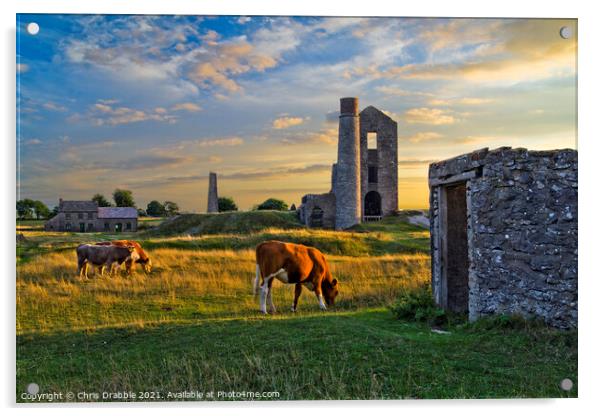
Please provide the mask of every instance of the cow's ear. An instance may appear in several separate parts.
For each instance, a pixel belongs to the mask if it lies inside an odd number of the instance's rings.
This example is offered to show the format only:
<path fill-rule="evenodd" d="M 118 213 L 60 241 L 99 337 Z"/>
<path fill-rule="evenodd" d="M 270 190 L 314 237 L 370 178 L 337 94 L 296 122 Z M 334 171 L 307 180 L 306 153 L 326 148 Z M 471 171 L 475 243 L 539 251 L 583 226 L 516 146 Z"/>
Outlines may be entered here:
<path fill-rule="evenodd" d="M 332 283 L 332 286 L 336 286 L 338 282 L 336 278 L 334 278 L 331 283 Z"/>

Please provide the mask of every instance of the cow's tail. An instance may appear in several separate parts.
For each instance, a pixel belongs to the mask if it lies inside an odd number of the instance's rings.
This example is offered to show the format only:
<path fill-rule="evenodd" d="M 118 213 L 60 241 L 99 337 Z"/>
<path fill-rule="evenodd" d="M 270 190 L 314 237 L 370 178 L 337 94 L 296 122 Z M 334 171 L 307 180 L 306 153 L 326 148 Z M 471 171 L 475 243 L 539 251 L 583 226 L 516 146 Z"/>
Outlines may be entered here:
<path fill-rule="evenodd" d="M 256 271 L 255 278 L 253 286 L 253 294 L 256 295 L 259 287 L 260 273 L 260 268 L 258 263 L 256 263 Z"/>

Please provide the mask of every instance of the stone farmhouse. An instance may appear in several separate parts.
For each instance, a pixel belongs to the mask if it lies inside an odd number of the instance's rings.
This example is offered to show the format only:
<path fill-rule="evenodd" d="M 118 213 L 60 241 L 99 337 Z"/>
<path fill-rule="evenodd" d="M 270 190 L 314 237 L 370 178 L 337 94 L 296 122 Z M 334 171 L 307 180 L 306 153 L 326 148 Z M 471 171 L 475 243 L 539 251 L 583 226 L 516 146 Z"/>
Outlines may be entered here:
<path fill-rule="evenodd" d="M 64 201 L 59 198 L 59 210 L 57 215 L 46 222 L 44 227 L 46 231 L 96 232 L 132 232 L 137 231 L 138 214 L 136 208 L 128 207 L 99 207 L 95 201 Z"/>

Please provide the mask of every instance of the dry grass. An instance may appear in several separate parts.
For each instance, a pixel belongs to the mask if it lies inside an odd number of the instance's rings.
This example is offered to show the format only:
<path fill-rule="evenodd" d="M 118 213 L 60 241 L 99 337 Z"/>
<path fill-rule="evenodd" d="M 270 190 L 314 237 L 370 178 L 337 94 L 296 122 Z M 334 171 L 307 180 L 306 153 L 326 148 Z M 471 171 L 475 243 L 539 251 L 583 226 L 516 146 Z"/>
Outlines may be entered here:
<path fill-rule="evenodd" d="M 154 271 L 146 276 L 139 268 L 131 278 L 123 275 L 115 277 L 91 275 L 89 280 L 76 275 L 76 260 L 74 251 L 69 250 L 39 255 L 20 265 L 17 282 L 17 332 L 22 333 L 79 328 L 89 328 L 126 325 L 145 322 L 197 320 L 201 319 L 252 316 L 257 315 L 257 299 L 252 296 L 252 284 L 255 269 L 254 252 L 250 250 L 224 250 L 206 251 L 174 249 L 148 250 L 154 264 Z M 429 256 L 422 254 L 401 254 L 369 257 L 328 256 L 334 276 L 341 282 L 342 288 L 337 303 L 337 310 L 353 310 L 367 306 L 381 306 L 394 300 L 403 290 L 429 279 Z M 293 287 L 277 282 L 274 287 L 274 302 L 281 312 L 286 313 L 292 301 Z M 317 307 L 314 297 L 306 290 L 300 302 L 300 311 L 314 312 Z"/>

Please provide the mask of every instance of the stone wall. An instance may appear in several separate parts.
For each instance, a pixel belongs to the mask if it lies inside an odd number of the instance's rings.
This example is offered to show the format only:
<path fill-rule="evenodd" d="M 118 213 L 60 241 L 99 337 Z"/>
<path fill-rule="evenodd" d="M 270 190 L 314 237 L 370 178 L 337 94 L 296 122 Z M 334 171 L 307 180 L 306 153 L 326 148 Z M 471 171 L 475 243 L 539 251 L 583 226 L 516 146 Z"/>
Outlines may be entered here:
<path fill-rule="evenodd" d="M 360 136 L 358 106 L 358 98 L 340 98 L 339 135 L 337 159 L 335 194 L 336 198 L 336 205 L 335 228 L 339 230 L 346 229 L 361 222 L 361 204 L 360 163 Z"/>
<path fill-rule="evenodd" d="M 207 213 L 215 213 L 219 212 L 218 203 L 217 177 L 216 173 L 210 172 L 209 175 L 208 196 L 208 200 Z"/>
<path fill-rule="evenodd" d="M 361 192 L 362 214 L 364 213 L 363 205 L 366 194 L 371 191 L 379 192 L 381 199 L 382 215 L 394 215 L 398 209 L 398 146 L 397 123 L 384 113 L 372 106 L 368 106 L 360 114 L 360 138 L 361 160 Z M 377 166 L 378 183 L 370 184 L 368 180 L 368 166 Z M 377 150 L 369 150 L 367 137 L 368 133 L 376 133 L 377 139 Z"/>
<path fill-rule="evenodd" d="M 302 223 L 309 227 L 318 227 L 331 229 L 335 227 L 336 203 L 335 194 L 331 192 L 330 193 L 320 194 L 311 194 L 305 195 L 299 208 L 299 217 Z M 317 219 L 315 215 L 312 215 L 320 211 L 314 211 L 315 207 L 322 211 L 321 225 L 316 224 Z"/>
<path fill-rule="evenodd" d="M 577 326 L 577 154 L 576 150 L 530 151 L 523 149 L 500 148 L 492 151 L 485 149 L 430 165 L 429 173 L 431 222 L 432 279 L 434 301 L 446 305 L 446 225 L 444 219 L 446 186 L 456 183 L 466 182 L 468 258 L 468 313 L 471 320 L 494 313 L 516 314 L 542 318 L 553 327 L 568 328 Z"/>

